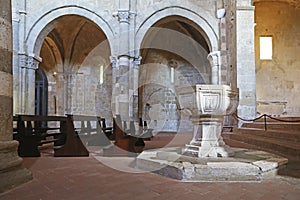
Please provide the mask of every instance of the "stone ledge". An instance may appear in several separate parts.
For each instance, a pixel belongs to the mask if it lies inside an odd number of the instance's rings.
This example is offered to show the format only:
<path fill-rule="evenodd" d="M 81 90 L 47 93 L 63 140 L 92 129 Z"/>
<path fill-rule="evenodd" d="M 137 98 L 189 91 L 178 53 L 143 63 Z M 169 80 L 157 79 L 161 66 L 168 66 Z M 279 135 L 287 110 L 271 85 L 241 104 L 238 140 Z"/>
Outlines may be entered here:
<path fill-rule="evenodd" d="M 224 181 L 240 182 L 255 181 L 261 181 L 265 173 L 270 174 L 271 171 L 276 171 L 279 166 L 285 165 L 288 161 L 287 159 L 276 155 L 261 151 L 244 149 L 233 148 L 236 156 L 225 158 L 201 158 L 188 156 L 180 154 L 182 148 L 162 148 L 164 149 L 151 150 L 142 152 L 136 159 L 136 167 L 140 169 L 157 173 L 164 176 L 184 181 L 197 181 L 201 182 Z"/>

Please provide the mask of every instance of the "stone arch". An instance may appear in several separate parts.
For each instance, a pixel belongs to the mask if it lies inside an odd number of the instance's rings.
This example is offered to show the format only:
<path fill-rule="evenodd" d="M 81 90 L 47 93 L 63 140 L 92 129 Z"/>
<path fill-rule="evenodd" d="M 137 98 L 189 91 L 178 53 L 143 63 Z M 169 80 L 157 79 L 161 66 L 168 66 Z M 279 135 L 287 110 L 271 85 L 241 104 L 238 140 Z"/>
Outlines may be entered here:
<path fill-rule="evenodd" d="M 114 55 L 116 51 L 114 40 L 116 34 L 113 27 L 117 27 L 116 23 L 111 16 L 105 13 L 97 13 L 91 10 L 81 6 L 69 5 L 70 6 L 53 7 L 49 7 L 53 9 L 46 11 L 44 11 L 40 16 L 33 24 L 29 30 L 25 41 L 27 48 L 27 53 L 34 54 L 37 58 L 44 39 L 48 34 L 54 28 L 55 24 L 51 23 L 56 19 L 63 16 L 68 15 L 76 15 L 81 16 L 89 20 L 94 23 L 103 31 L 107 38 L 111 49 L 111 54 Z"/>
<path fill-rule="evenodd" d="M 178 16 L 186 18 L 198 25 L 203 31 L 201 33 L 206 40 L 209 47 L 210 51 L 215 51 L 219 49 L 218 40 L 219 40 L 219 36 L 218 32 L 219 28 L 217 19 L 214 19 L 211 14 L 203 9 L 192 4 L 186 4 L 185 7 L 179 5 L 173 4 L 172 7 L 165 5 L 161 5 L 152 7 L 142 16 L 146 17 L 137 18 L 136 44 L 135 49 L 140 49 L 144 38 L 147 32 L 155 23 L 164 18 L 172 16 Z M 161 9 L 157 9 L 159 6 Z"/>

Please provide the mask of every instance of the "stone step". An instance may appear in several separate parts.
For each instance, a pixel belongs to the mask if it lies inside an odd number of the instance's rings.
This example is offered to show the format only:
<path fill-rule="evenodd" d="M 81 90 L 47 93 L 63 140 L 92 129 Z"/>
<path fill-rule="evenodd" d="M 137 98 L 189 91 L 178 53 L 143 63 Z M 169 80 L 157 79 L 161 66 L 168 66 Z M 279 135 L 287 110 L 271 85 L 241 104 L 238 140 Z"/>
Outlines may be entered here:
<path fill-rule="evenodd" d="M 298 123 L 285 123 L 271 122 L 267 122 L 266 126 L 267 130 L 286 130 L 299 131 L 300 133 L 300 124 Z M 257 122 L 253 123 L 244 123 L 242 126 L 242 128 L 250 128 L 265 129 L 265 125 L 264 122 Z"/>
<path fill-rule="evenodd" d="M 261 129 L 253 128 L 233 128 L 233 132 L 236 133 L 244 135 L 253 136 L 262 136 L 268 138 L 272 138 L 294 142 L 299 142 L 300 144 L 300 131 L 286 130 L 268 130 L 266 131 Z"/>
<path fill-rule="evenodd" d="M 294 122 L 292 123 L 296 123 L 300 124 L 300 117 L 273 117 L 277 119 L 272 119 L 267 117 L 266 119 L 268 123 L 269 122 L 283 123 L 279 121 L 281 120 L 282 121 L 286 121 L 287 124 L 289 121 L 293 121 L 290 123 Z M 263 117 L 259 119 L 254 122 L 254 123 L 259 122 L 264 122 L 264 117 Z"/>
<path fill-rule="evenodd" d="M 298 159 L 300 159 L 300 143 L 298 142 L 289 141 L 285 139 L 279 138 L 273 138 L 256 135 L 244 134 L 243 134 L 235 132 L 234 133 L 228 134 L 223 134 L 224 139 L 234 140 L 257 146 L 260 149 L 279 154 L 285 156 L 289 158 L 292 157 Z"/>

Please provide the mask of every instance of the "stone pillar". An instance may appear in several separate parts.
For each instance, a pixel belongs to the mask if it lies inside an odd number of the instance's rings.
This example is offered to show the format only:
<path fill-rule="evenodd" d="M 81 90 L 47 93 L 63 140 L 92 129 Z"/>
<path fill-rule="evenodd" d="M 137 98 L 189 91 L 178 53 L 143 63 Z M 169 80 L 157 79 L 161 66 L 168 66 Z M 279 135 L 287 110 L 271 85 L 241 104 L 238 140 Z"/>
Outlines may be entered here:
<path fill-rule="evenodd" d="M 221 71 L 220 78 L 221 76 L 220 84 L 230 85 L 233 88 L 237 88 L 236 79 L 236 54 L 235 56 L 236 48 L 236 36 L 235 38 L 236 32 L 236 0 L 228 0 L 223 2 L 218 5 L 217 16 L 219 20 L 220 32 L 220 58 L 221 62 L 220 67 L 220 73 Z"/>
<path fill-rule="evenodd" d="M 141 62 L 142 57 L 139 56 L 139 57 L 134 60 L 133 61 L 132 63 L 133 65 L 131 69 L 132 70 L 131 75 L 132 94 L 132 100 L 131 102 L 132 106 L 133 118 L 134 120 L 138 120 L 139 118 L 139 111 L 138 100 L 138 96 L 139 78 L 139 66 Z"/>
<path fill-rule="evenodd" d="M 41 63 L 41 58 L 36 56 L 32 52 L 31 54 L 27 52 L 25 43 L 26 37 L 25 29 L 27 12 L 26 9 L 26 0 L 21 0 L 16 3 L 16 1 L 13 1 L 14 17 L 13 15 L 14 27 L 14 52 L 17 52 L 14 56 L 14 68 L 13 66 L 14 74 L 14 114 L 35 114 L 35 68 L 36 70 L 40 61 Z"/>
<path fill-rule="evenodd" d="M 64 104 L 65 102 L 64 106 L 65 110 L 64 109 L 64 114 L 72 114 L 72 84 L 73 74 L 72 76 L 71 72 L 68 72 L 63 75 L 64 77 L 65 86 L 64 87 L 65 92 L 64 99 L 65 99 Z"/>
<path fill-rule="evenodd" d="M 26 182 L 32 178 L 30 172 L 22 167 L 22 159 L 17 155 L 18 142 L 11 139 L 13 130 L 12 123 L 12 112 L 13 102 L 12 89 L 13 85 L 12 76 L 12 32 L 11 5 L 11 1 L 2 1 L 0 9 L 0 21 L 1 25 L 0 34 L 0 85 L 1 83 L 0 92 L 0 159 L 0 192 L 4 191 L 22 183 Z"/>
<path fill-rule="evenodd" d="M 35 114 L 35 71 L 38 67 L 38 65 L 41 60 L 41 58 L 37 58 L 33 55 L 29 55 L 23 54 L 19 56 L 19 66 L 21 69 L 21 79 L 19 80 L 21 87 L 21 96 L 20 109 L 18 113 L 19 114 Z"/>
<path fill-rule="evenodd" d="M 212 73 L 211 80 L 211 84 L 216 85 L 222 84 L 221 83 L 221 53 L 220 51 L 217 51 L 209 53 L 208 57 L 207 57 L 211 65 L 212 71 L 211 69 Z"/>
<path fill-rule="evenodd" d="M 236 15 L 237 31 L 237 85 L 239 89 L 240 93 L 240 100 L 238 110 L 238 115 L 243 118 L 252 119 L 256 117 L 256 80 L 255 65 L 254 42 L 254 7 L 251 3 L 251 0 L 241 0 L 237 2 L 237 11 Z M 241 125 L 241 122 L 238 123 Z"/>
<path fill-rule="evenodd" d="M 127 121 L 133 118 L 133 95 L 134 91 L 132 79 L 134 73 L 133 66 L 134 66 L 132 57 L 130 51 L 131 45 L 130 44 L 131 38 L 130 40 L 131 32 L 131 26 L 132 16 L 134 16 L 134 13 L 130 11 L 130 1 L 124 0 L 120 0 L 119 6 L 119 10 L 113 15 L 118 18 L 119 24 L 119 49 L 117 65 L 113 71 L 115 78 L 115 82 L 113 82 L 115 88 L 113 93 L 113 97 L 115 104 L 116 114 L 120 114 L 122 119 L 123 120 Z"/>

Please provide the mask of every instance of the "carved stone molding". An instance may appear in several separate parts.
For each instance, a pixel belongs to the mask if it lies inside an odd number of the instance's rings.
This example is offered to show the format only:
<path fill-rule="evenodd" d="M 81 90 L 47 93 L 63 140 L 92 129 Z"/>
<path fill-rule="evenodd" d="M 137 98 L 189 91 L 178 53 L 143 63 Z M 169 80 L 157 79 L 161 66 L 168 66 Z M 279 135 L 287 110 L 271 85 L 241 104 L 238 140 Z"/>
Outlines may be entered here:
<path fill-rule="evenodd" d="M 32 56 L 28 56 L 27 58 L 27 62 L 26 65 L 28 69 L 31 69 L 36 70 L 38 67 L 39 62 L 33 57 Z"/>
<path fill-rule="evenodd" d="M 22 68 L 30 69 L 35 70 L 38 68 L 38 65 L 40 61 L 38 61 L 35 57 L 26 55 L 27 54 L 19 54 L 19 67 Z"/>
<path fill-rule="evenodd" d="M 115 56 L 110 56 L 109 59 L 110 57 L 110 61 L 111 63 L 113 68 L 116 68 L 118 63 L 118 58 Z"/>
<path fill-rule="evenodd" d="M 134 59 L 134 68 L 137 69 L 138 69 L 138 68 L 141 63 L 142 57 L 140 56 Z"/>

